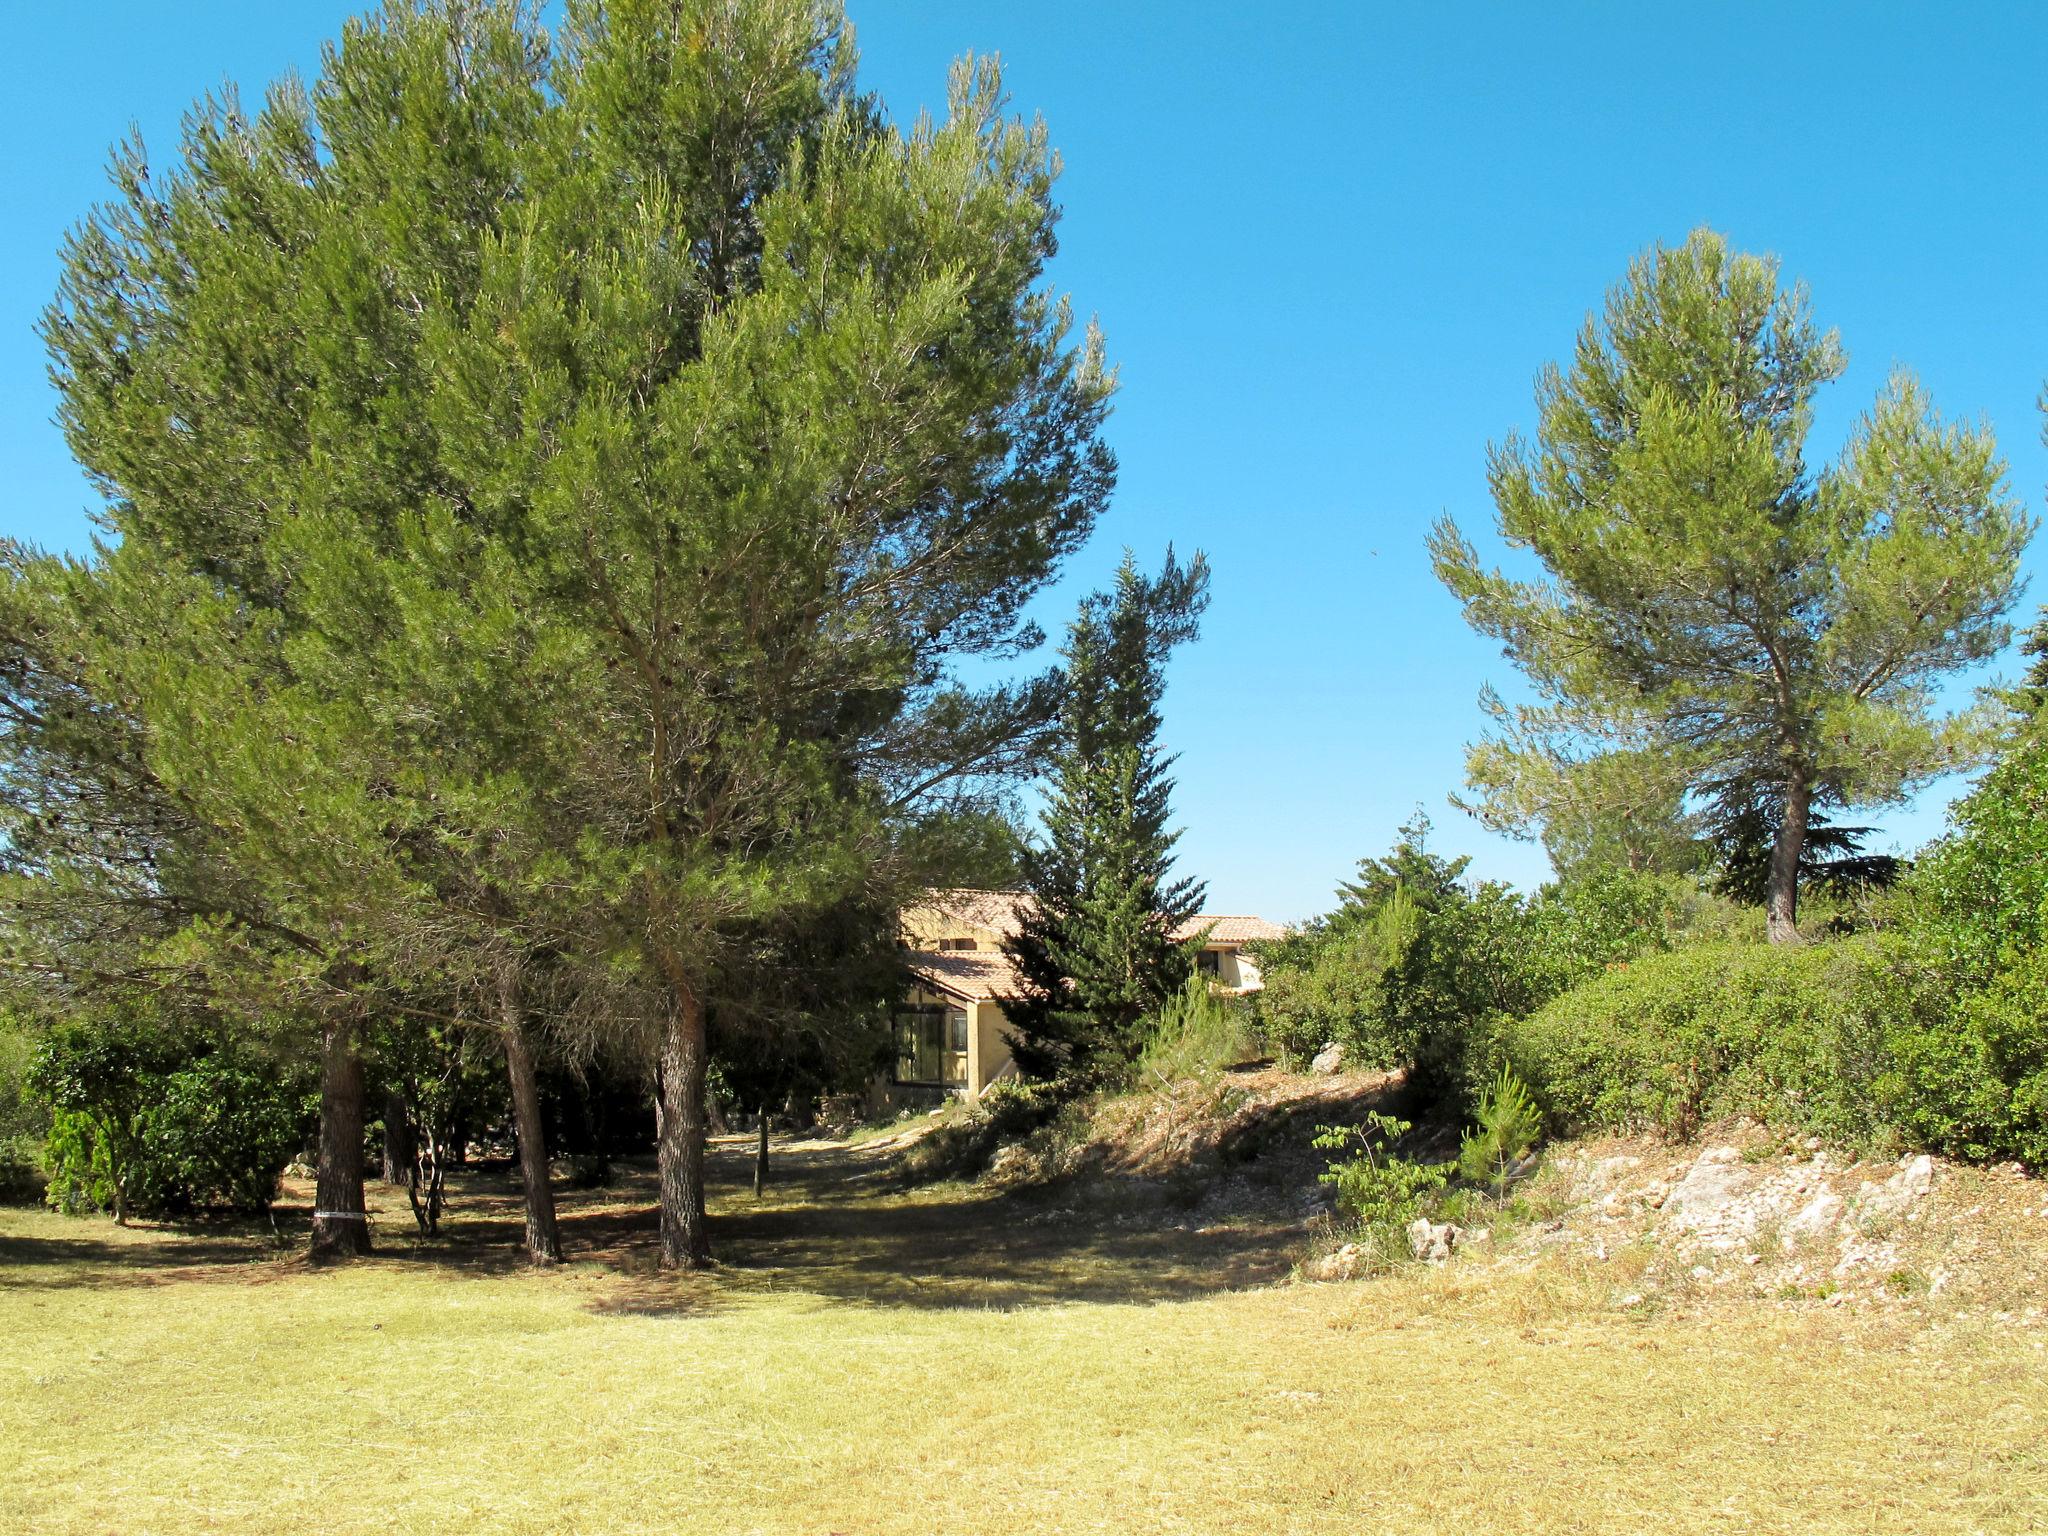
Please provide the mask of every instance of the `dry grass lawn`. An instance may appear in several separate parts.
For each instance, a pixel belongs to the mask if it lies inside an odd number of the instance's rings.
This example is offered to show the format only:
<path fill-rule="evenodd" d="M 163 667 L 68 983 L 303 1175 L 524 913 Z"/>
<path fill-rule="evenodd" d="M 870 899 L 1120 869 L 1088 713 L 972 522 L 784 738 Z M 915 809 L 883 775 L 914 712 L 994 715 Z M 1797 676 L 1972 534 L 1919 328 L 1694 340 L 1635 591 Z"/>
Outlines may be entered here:
<path fill-rule="evenodd" d="M 1301 1236 L 1298 1224 L 1200 1226 L 1097 1205 L 1084 1215 L 953 1186 L 908 1193 L 889 1184 L 878 1151 L 818 1142 L 779 1153 L 783 1181 L 758 1205 L 741 1188 L 743 1148 L 721 1147 L 717 1275 L 679 1281 L 654 1271 L 644 1181 L 566 1203 L 571 1265 L 544 1275 L 519 1268 L 509 1184 L 467 1180 L 446 1243 L 414 1249 L 401 1199 L 382 1199 L 379 1259 L 329 1271 L 277 1256 L 244 1229 L 136 1230 L 21 1211 L 0 1212 L 0 1526 L 11 1532 L 1080 1532 L 2015 1532 L 2048 1530 L 2048 1363 L 2042 1333 L 1965 1309 L 1744 1305 L 1616 1311 L 1609 1278 L 1560 1259 L 1521 1274 L 1461 1268 L 1337 1286 L 1285 1284 Z"/>

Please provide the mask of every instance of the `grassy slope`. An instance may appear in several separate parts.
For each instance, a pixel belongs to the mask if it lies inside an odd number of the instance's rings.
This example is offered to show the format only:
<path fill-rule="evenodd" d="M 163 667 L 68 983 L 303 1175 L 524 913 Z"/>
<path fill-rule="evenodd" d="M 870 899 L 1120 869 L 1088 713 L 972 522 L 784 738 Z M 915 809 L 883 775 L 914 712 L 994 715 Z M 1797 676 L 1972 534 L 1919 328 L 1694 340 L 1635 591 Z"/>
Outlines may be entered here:
<path fill-rule="evenodd" d="M 761 1209 L 737 1191 L 745 1154 L 723 1153 L 722 1273 L 676 1282 L 651 1270 L 640 1191 L 572 1205 L 566 1229 L 581 1262 L 553 1275 L 523 1274 L 509 1259 L 514 1215 L 505 1194 L 468 1190 L 452 1243 L 412 1258 L 389 1200 L 380 1260 L 326 1273 L 264 1256 L 240 1235 L 133 1233 L 26 1212 L 0 1212 L 0 1529 L 31 1531 L 599 1531 L 606 1532 L 1253 1531 L 2018 1531 L 2048 1528 L 2048 1368 L 2034 1331 L 1914 1310 L 1873 1317 L 1830 1308 L 1725 1308 L 1711 1315 L 1617 1315 L 1603 1277 L 1562 1260 L 1519 1276 L 1454 1269 L 1365 1284 L 1227 1289 L 1282 1274 L 1299 1231 L 1072 1217 L 951 1187 L 903 1195 L 873 1177 L 870 1154 L 821 1146 L 782 1160 L 787 1180 Z"/>

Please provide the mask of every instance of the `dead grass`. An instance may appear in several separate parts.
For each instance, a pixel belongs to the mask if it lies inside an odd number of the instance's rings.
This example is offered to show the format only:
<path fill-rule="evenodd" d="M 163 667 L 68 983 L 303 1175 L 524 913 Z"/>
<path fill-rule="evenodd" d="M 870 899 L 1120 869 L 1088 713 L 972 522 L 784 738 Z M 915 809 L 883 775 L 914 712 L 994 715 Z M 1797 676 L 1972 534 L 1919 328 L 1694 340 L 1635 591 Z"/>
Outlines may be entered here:
<path fill-rule="evenodd" d="M 447 1243 L 410 1250 L 398 1200 L 385 1200 L 375 1261 L 315 1271 L 239 1229 L 128 1231 L 29 1212 L 0 1212 L 0 1529 L 45 1532 L 907 1532 L 967 1531 L 2018 1532 L 2048 1528 L 2048 1367 L 2041 1331 L 1922 1296 L 1893 1309 L 1755 1305 L 1649 1311 L 1612 1306 L 1617 1264 L 1564 1252 L 1524 1267 L 1461 1265 L 1356 1285 L 1280 1285 L 1300 1243 L 1299 1225 L 1079 1210 L 951 1186 L 902 1190 L 879 1151 L 816 1143 L 779 1150 L 781 1182 L 759 1206 L 740 1191 L 745 1148 L 722 1151 L 716 1235 L 728 1265 L 711 1278 L 675 1280 L 654 1270 L 645 1183 L 567 1197 L 568 1267 L 540 1275 L 519 1267 L 511 1186 L 466 1180 Z"/>

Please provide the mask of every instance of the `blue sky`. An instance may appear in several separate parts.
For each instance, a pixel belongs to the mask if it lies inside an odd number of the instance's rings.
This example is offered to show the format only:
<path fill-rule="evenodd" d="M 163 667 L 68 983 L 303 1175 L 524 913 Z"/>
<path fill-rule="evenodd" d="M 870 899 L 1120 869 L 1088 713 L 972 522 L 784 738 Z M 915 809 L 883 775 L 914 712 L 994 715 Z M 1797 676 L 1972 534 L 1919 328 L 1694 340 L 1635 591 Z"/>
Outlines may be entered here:
<path fill-rule="evenodd" d="M 1217 575 L 1206 634 L 1174 664 L 1167 733 L 1179 755 L 1183 866 L 1209 879 L 1212 907 L 1291 919 L 1319 910 L 1359 857 L 1380 851 L 1419 802 L 1434 816 L 1443 848 L 1474 853 L 1476 873 L 1533 885 L 1546 873 L 1540 850 L 1489 836 L 1444 801 L 1459 781 L 1481 684 L 1514 676 L 1429 576 L 1421 539 L 1441 511 L 1477 535 L 1491 530 L 1482 466 L 1488 440 L 1533 425 L 1531 383 L 1640 248 L 1708 223 L 1809 282 L 1818 318 L 1840 329 L 1852 364 L 1823 402 L 1812 448 L 1826 459 L 1896 363 L 1915 369 L 1946 413 L 1991 421 L 2012 467 L 2012 489 L 2038 512 L 2048 471 L 2036 402 L 2048 369 L 2041 289 L 2048 18 L 2034 6 L 1862 4 L 1293 5 L 853 1 L 864 75 L 900 119 L 942 101 L 947 61 L 965 49 L 1002 53 L 1016 109 L 1045 116 L 1068 164 L 1058 283 L 1102 322 L 1124 383 L 1111 431 L 1123 468 L 1115 509 L 1045 612 L 1054 626 L 1129 545 L 1154 562 L 1168 542 L 1208 551 Z M 55 430 L 34 319 L 53 289 L 59 237 L 102 191 L 105 151 L 132 121 L 162 158 L 190 99 L 227 77 L 253 91 L 287 67 L 308 72 L 352 5 L 316 0 L 103 0 L 91 6 L 37 6 L 13 23 L 13 87 L 0 102 L 6 223 L 0 226 L 0 529 L 56 547 L 84 548 L 91 495 Z M 1952 782 L 1873 818 L 1906 851 L 1939 831 Z"/>

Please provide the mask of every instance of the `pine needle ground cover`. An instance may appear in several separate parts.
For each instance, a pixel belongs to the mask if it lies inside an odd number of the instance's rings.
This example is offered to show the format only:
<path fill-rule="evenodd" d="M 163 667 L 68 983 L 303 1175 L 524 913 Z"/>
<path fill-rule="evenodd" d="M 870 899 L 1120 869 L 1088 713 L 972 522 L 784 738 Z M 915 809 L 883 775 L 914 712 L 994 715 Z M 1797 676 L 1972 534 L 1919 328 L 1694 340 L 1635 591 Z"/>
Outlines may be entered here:
<path fill-rule="evenodd" d="M 646 1190 L 634 1183 L 564 1201 L 566 1268 L 545 1274 L 519 1267 L 514 1190 L 479 1179 L 461 1190 L 445 1243 L 412 1252 L 399 1199 L 384 1197 L 378 1259 L 326 1270 L 277 1257 L 245 1229 L 135 1230 L 18 1210 L 0 1211 L 0 1529 L 43 1532 L 906 1532 L 969 1531 L 2019 1532 L 2048 1528 L 2048 1369 L 2037 1330 L 1919 1304 L 1877 1316 L 1821 1306 L 1616 1311 L 1609 1282 L 1567 1262 L 1485 1273 L 1454 1267 L 1350 1285 L 1287 1285 L 1300 1229 L 1143 1221 L 1106 1206 L 1082 1217 L 953 1185 L 906 1192 L 873 1150 L 817 1143 L 781 1151 L 768 1199 L 743 1194 L 744 1149 L 720 1149 L 717 1219 L 724 1269 L 688 1279 L 655 1270 Z"/>

